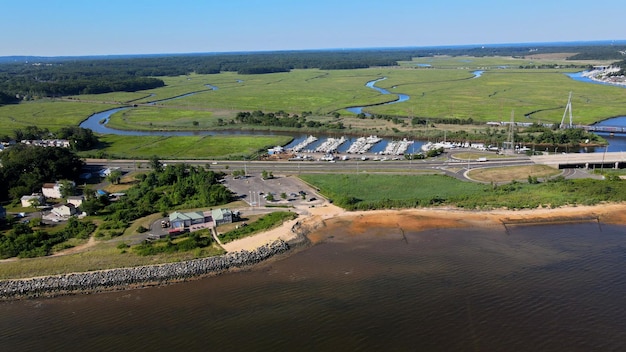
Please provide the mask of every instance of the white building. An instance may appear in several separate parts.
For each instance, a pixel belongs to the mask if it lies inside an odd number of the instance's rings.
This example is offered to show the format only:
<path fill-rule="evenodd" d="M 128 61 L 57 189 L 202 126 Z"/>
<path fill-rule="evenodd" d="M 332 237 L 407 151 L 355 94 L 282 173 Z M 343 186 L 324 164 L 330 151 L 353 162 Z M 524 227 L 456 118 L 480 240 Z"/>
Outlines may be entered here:
<path fill-rule="evenodd" d="M 58 199 L 62 198 L 62 194 L 61 192 L 62 184 L 58 181 L 54 183 L 45 183 L 42 187 L 42 193 L 45 197 L 50 198 L 54 198 Z M 75 186 L 75 182 L 71 181 L 72 186 Z"/>
<path fill-rule="evenodd" d="M 52 212 L 53 213 L 61 217 L 68 217 L 76 214 L 77 212 L 76 207 L 72 204 L 68 203 L 66 204 L 58 204 L 53 207 Z"/>
<path fill-rule="evenodd" d="M 44 205 L 45 203 L 45 199 L 42 194 L 32 193 L 34 194 L 29 195 L 25 195 L 21 197 L 21 206 L 24 207 L 30 207 L 35 205 L 39 206 L 40 205 Z"/>
<path fill-rule="evenodd" d="M 67 199 L 67 203 L 72 204 L 76 207 L 80 207 L 84 201 L 84 196 L 80 195 L 82 196 L 69 196 Z"/>

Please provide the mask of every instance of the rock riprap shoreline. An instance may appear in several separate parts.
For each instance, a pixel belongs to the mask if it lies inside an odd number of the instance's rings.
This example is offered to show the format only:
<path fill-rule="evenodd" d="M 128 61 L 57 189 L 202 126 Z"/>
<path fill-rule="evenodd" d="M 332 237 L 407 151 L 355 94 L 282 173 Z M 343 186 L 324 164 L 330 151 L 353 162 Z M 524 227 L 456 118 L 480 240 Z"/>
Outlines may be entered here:
<path fill-rule="evenodd" d="M 33 298 L 43 296 L 54 296 L 75 293 L 87 293 L 116 290 L 127 288 L 135 288 L 144 286 L 162 284 L 172 281 L 181 281 L 186 279 L 224 272 L 228 270 L 235 269 L 257 264 L 274 256 L 288 251 L 290 247 L 287 242 L 280 240 L 260 247 L 252 251 L 245 250 L 228 253 L 224 255 L 174 263 L 113 269 L 89 272 L 66 274 L 25 279 L 0 281 L 0 299 Z"/>

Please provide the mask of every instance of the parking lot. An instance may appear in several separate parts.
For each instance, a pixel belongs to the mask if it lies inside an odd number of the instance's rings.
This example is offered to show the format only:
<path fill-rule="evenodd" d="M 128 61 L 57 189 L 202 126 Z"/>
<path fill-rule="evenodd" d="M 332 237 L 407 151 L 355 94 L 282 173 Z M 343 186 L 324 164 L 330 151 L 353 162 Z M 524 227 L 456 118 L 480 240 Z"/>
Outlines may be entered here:
<path fill-rule="evenodd" d="M 282 205 L 290 205 L 294 206 L 322 204 L 323 200 L 315 190 L 296 177 L 290 176 L 276 176 L 264 180 L 259 174 L 242 177 L 234 178 L 228 175 L 225 179 L 224 184 L 242 200 L 253 206 Z M 273 198 L 273 201 L 267 200 Z"/>

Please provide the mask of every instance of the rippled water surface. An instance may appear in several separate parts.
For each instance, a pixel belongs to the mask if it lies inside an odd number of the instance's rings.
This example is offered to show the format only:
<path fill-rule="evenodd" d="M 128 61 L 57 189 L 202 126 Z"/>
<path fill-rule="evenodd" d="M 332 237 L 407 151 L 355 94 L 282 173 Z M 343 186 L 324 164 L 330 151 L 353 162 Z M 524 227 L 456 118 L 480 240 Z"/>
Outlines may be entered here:
<path fill-rule="evenodd" d="M 584 223 L 583 224 L 484 230 L 435 230 L 418 233 L 404 233 L 399 229 L 372 228 L 357 236 L 344 235 L 342 226 L 329 225 L 319 237 L 326 238 L 321 243 L 284 259 L 269 263 L 255 270 L 162 287 L 122 292 L 0 303 L 0 346 L 4 351 L 33 350 L 223 350 L 386 350 L 491 351 L 624 351 L 626 345 L 626 227 Z"/>

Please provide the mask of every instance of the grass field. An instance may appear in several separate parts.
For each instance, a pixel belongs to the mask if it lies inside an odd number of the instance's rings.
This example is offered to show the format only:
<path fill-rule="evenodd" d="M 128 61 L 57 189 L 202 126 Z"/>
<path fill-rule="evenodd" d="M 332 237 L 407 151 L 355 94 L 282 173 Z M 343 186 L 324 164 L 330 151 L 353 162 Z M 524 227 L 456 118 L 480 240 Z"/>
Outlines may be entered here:
<path fill-rule="evenodd" d="M 54 275 L 73 272 L 80 272 L 125 267 L 129 267 L 169 262 L 175 262 L 225 253 L 222 249 L 215 246 L 196 251 L 167 254 L 162 254 L 155 256 L 140 256 L 129 252 L 123 253 L 117 246 L 125 241 L 123 237 L 115 241 L 106 243 L 102 242 L 80 253 L 54 257 L 28 258 L 2 263 L 2 271 L 0 275 L 0 279 L 22 278 L 47 275 Z"/>
<path fill-rule="evenodd" d="M 517 121 L 525 120 L 524 115 L 534 112 L 533 121 L 560 122 L 569 92 L 573 92 L 574 119 L 576 123 L 588 123 L 610 117 L 626 114 L 624 88 L 585 83 L 572 80 L 564 74 L 581 70 L 564 66 L 574 64 L 593 64 L 606 62 L 574 62 L 549 58 L 518 59 L 503 57 L 430 57 L 402 63 L 400 67 L 390 67 L 353 70 L 295 70 L 291 72 L 260 75 L 240 75 L 230 72 L 212 75 L 193 75 L 164 78 L 167 87 L 122 96 L 114 95 L 77 96 L 73 98 L 91 101 L 98 100 L 130 101 L 142 94 L 148 98 L 133 101 L 139 103 L 178 96 L 191 92 L 197 93 L 183 98 L 157 103 L 157 106 L 166 106 L 188 111 L 195 110 L 219 112 L 222 118 L 243 110 L 286 111 L 293 113 L 311 111 L 316 115 L 325 115 L 336 110 L 349 117 L 344 107 L 374 104 L 394 100 L 395 95 L 383 95 L 364 86 L 367 81 L 382 77 L 388 77 L 376 85 L 390 91 L 409 95 L 411 99 L 402 103 L 366 108 L 369 112 L 403 116 L 472 118 L 477 121 L 508 121 L 513 110 Z M 565 65 L 559 69 L 519 69 L 532 64 Z M 176 126 L 185 125 L 187 116 L 172 116 L 171 125 Z M 474 70 L 484 70 L 482 77 L 472 78 Z M 207 89 L 206 84 L 217 86 L 217 90 Z M 430 68 L 420 68 L 417 64 L 429 64 Z"/>
<path fill-rule="evenodd" d="M 519 181 L 527 181 L 528 176 L 534 177 L 542 179 L 559 175 L 561 171 L 545 165 L 530 165 L 528 166 L 496 167 L 494 168 L 482 168 L 471 170 L 468 175 L 471 179 L 482 182 L 495 182 L 499 183 L 504 182 L 510 182 L 514 180 Z"/>
<path fill-rule="evenodd" d="M 105 135 L 100 137 L 103 146 L 99 149 L 78 153 L 84 157 L 103 157 L 129 159 L 147 159 L 155 155 L 162 159 L 202 159 L 225 158 L 245 158 L 261 150 L 278 145 L 284 145 L 290 142 L 292 138 L 288 136 L 264 136 L 260 135 L 236 136 L 221 135 L 217 136 L 193 136 L 171 137 L 149 136 L 133 137 L 113 135 Z"/>
<path fill-rule="evenodd" d="M 466 195 L 472 195 L 484 191 L 485 185 L 467 182 L 462 182 L 447 176 L 439 175 L 393 175 L 371 174 L 348 175 L 320 174 L 305 174 L 298 177 L 320 189 L 325 196 L 334 200 L 349 197 L 354 197 L 366 203 L 387 199 L 396 200 L 431 199 L 436 197 L 447 198 Z"/>
<path fill-rule="evenodd" d="M 626 182 L 585 179 L 566 180 L 559 179 L 533 184 L 515 181 L 503 184 L 483 184 L 464 182 L 447 176 L 435 175 L 349 175 L 309 174 L 299 176 L 308 183 L 320 189 L 321 193 L 331 198 L 340 206 L 353 210 L 420 207 L 427 206 L 448 205 L 471 209 L 493 209 L 497 208 L 520 209 L 543 207 L 558 207 L 568 205 L 593 205 L 602 202 L 621 202 L 626 200 Z M 535 176 L 551 174 L 545 170 L 506 169 L 507 176 L 502 174 L 489 176 L 495 178 L 497 183 L 506 181 L 514 173 L 523 174 L 524 179 L 528 177 L 528 172 L 535 172 Z"/>
<path fill-rule="evenodd" d="M 214 128 L 218 126 L 218 118 L 214 117 L 212 112 L 208 111 L 189 110 L 172 108 L 165 108 L 143 107 L 144 106 L 133 109 L 124 110 L 112 115 L 107 126 L 118 129 L 127 130 L 197 130 L 199 129 L 206 130 Z"/>
<path fill-rule="evenodd" d="M 477 122 L 507 121 L 514 115 L 516 121 L 553 123 L 561 120 L 568 96 L 572 92 L 574 123 L 586 124 L 616 116 L 626 115 L 626 88 L 578 82 L 567 77 L 565 73 L 579 71 L 577 68 L 519 69 L 520 65 L 569 65 L 573 64 L 554 55 L 548 57 L 509 58 L 503 57 L 439 57 L 417 58 L 400 66 L 352 70 L 295 70 L 291 72 L 257 75 L 241 75 L 231 72 L 209 75 L 192 74 L 178 77 L 163 77 L 166 87 L 138 92 L 72 96 L 62 101 L 45 99 L 0 107 L 0 134 L 11 135 L 14 129 L 30 125 L 56 130 L 64 126 L 75 125 L 92 114 L 122 104 L 139 104 L 136 108 L 120 112 L 112 117 L 111 126 L 126 129 L 164 130 L 216 129 L 230 127 L 227 123 L 240 111 L 261 110 L 265 112 L 285 111 L 292 113 L 313 112 L 307 120 L 328 121 L 332 112 L 340 112 L 342 116 L 335 122 L 342 122 L 346 128 L 342 133 L 363 134 L 367 133 L 391 136 L 411 136 L 424 139 L 437 132 L 430 127 L 412 127 L 410 121 L 411 117 L 472 119 Z M 102 138 L 108 146 L 101 152 L 113 155 L 126 155 L 132 158 L 163 152 L 162 157 L 200 157 L 204 155 L 217 156 L 220 151 L 226 156 L 248 153 L 252 150 L 282 143 L 278 141 L 251 143 L 242 137 L 243 150 L 231 150 L 232 143 L 220 148 L 202 138 L 174 140 L 179 139 L 122 137 L 107 136 Z M 382 77 L 388 77 L 376 85 L 389 91 L 410 95 L 410 100 L 400 103 L 367 107 L 365 111 L 372 113 L 403 116 L 403 125 L 377 119 L 358 119 L 344 108 L 387 102 L 395 99 L 396 95 L 384 95 L 365 86 L 367 82 Z M 455 126 L 468 130 L 481 129 L 484 125 L 461 126 L 437 124 L 437 129 Z M 180 97 L 146 106 L 142 104 L 174 97 Z M 472 78 L 475 70 L 484 71 L 480 77 Z M 594 64 L 606 62 L 574 62 L 578 64 Z M 236 126 L 237 129 L 254 128 L 250 126 Z M 200 143 L 198 148 L 190 147 L 195 143 Z M 207 84 L 219 88 L 214 91 Z M 254 126 L 259 129 L 270 127 Z M 432 65 L 427 68 L 419 65 Z"/>
<path fill-rule="evenodd" d="M 57 101 L 45 99 L 21 103 L 22 104 L 0 106 L 0 135 L 7 135 L 11 136 L 14 130 L 28 126 L 36 126 L 40 128 L 47 128 L 52 131 L 68 126 L 76 126 L 89 116 L 95 113 L 113 108 L 110 104 L 98 103 L 82 103 L 63 101 Z"/>

